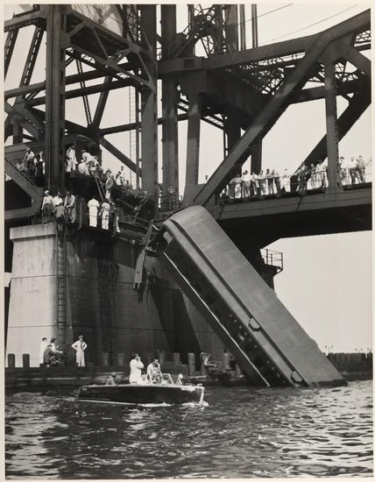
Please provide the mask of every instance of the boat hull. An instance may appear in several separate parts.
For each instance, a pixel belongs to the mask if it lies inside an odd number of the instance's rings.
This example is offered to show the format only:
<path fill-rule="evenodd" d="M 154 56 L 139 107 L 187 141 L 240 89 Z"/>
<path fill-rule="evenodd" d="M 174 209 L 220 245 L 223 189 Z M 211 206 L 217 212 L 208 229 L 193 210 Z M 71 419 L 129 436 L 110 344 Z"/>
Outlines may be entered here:
<path fill-rule="evenodd" d="M 111 402 L 129 404 L 173 404 L 196 403 L 203 403 L 204 387 L 199 386 L 181 385 L 147 385 L 125 384 L 123 385 L 87 385 L 80 388 L 78 395 L 78 400 L 85 400 L 103 402 Z"/>

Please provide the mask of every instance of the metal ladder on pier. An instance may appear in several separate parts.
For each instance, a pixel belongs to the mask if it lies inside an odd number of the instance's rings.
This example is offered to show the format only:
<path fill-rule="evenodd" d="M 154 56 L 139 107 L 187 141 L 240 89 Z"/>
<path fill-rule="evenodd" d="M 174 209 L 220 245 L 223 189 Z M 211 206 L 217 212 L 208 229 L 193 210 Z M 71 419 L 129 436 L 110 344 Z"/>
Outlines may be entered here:
<path fill-rule="evenodd" d="M 66 273 L 67 249 L 66 230 L 64 225 L 63 230 L 60 232 L 56 229 L 56 280 L 57 284 L 56 288 L 57 296 L 56 305 L 57 311 L 56 315 L 57 337 L 60 350 L 65 351 L 66 341 L 66 319 L 67 311 L 66 307 L 67 303 L 67 284 Z"/>

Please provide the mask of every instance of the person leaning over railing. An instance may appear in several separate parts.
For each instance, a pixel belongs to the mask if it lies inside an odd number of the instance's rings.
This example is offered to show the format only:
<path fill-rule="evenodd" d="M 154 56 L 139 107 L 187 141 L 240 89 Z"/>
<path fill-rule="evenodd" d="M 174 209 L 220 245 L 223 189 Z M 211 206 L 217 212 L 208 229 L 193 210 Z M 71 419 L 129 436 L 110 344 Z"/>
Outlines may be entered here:
<path fill-rule="evenodd" d="M 359 155 L 359 156 L 356 162 L 357 162 L 357 167 L 356 172 L 360 183 L 364 183 L 366 180 L 366 172 L 365 174 L 366 168 L 366 164 L 364 160 L 362 155 Z"/>
<path fill-rule="evenodd" d="M 243 174 L 242 180 L 242 184 L 243 198 L 245 198 L 250 199 L 251 195 L 250 188 L 250 182 L 251 176 L 250 174 L 246 169 Z"/>

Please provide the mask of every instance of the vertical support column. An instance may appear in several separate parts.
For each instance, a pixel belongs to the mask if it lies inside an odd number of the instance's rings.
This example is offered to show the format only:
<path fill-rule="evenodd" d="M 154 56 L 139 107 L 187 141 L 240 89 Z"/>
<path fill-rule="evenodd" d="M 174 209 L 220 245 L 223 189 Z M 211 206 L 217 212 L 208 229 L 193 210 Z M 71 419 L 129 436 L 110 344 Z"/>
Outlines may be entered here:
<path fill-rule="evenodd" d="M 64 188 L 64 141 L 65 119 L 65 51 L 63 45 L 63 39 L 65 27 L 65 17 L 63 12 L 64 6 L 60 5 L 49 5 L 47 17 L 47 37 L 46 82 L 46 105 L 45 128 L 45 151 L 44 155 L 46 163 L 46 184 L 54 194 L 58 190 Z"/>
<path fill-rule="evenodd" d="M 154 198 L 157 194 L 157 167 L 158 163 L 157 154 L 157 84 L 156 61 L 156 5 L 140 5 L 141 23 L 142 27 L 141 42 L 142 46 L 146 48 L 150 45 L 152 56 L 152 60 L 144 56 L 144 61 L 147 69 L 153 78 L 154 84 L 153 89 L 143 86 L 141 89 L 141 149 L 142 174 L 142 189 Z"/>
<path fill-rule="evenodd" d="M 229 4 L 225 6 L 225 21 L 226 25 L 225 27 L 226 37 L 226 41 L 230 52 L 234 52 L 238 51 L 238 4 Z"/>
<path fill-rule="evenodd" d="M 184 199 L 185 202 L 190 202 L 195 193 L 195 187 L 198 183 L 199 167 L 200 128 L 201 110 L 201 101 L 199 93 L 196 92 L 189 95 L 188 127 L 187 153 L 186 162 L 186 175 Z"/>
<path fill-rule="evenodd" d="M 252 174 L 254 172 L 258 174 L 262 168 L 262 139 L 260 139 L 254 143 L 251 149 L 251 170 Z"/>
<path fill-rule="evenodd" d="M 243 4 L 239 5 L 240 11 L 240 49 L 241 51 L 246 49 L 246 29 L 245 10 L 245 6 L 246 5 Z"/>
<path fill-rule="evenodd" d="M 164 196 L 168 191 L 168 187 L 173 187 L 178 196 L 179 190 L 179 176 L 178 153 L 178 102 L 177 79 L 172 75 L 165 75 L 162 80 L 162 118 L 163 146 L 163 190 Z M 168 53 L 176 38 L 176 5 L 161 5 L 162 44 L 163 48 L 162 53 L 163 60 L 169 57 Z"/>
<path fill-rule="evenodd" d="M 251 10 L 252 30 L 252 47 L 254 48 L 258 47 L 258 27 L 257 8 L 257 4 L 252 4 L 251 6 Z"/>
<path fill-rule="evenodd" d="M 234 145 L 239 139 L 241 136 L 241 130 L 240 126 L 236 123 L 232 117 L 231 118 L 227 118 L 224 122 L 224 131 L 226 138 L 226 144 L 228 152 L 225 153 L 225 157 L 227 155 Z"/>
<path fill-rule="evenodd" d="M 336 188 L 341 185 L 340 175 L 338 167 L 338 160 L 339 156 L 338 145 L 337 114 L 336 92 L 335 81 L 335 64 L 331 61 L 327 61 L 325 64 L 325 95 L 326 117 L 326 124 L 327 134 L 326 138 L 327 144 L 327 149 L 328 167 L 327 172 L 329 184 L 329 188 Z"/>
<path fill-rule="evenodd" d="M 239 125 L 234 121 L 233 117 L 225 118 L 224 125 L 224 155 L 226 158 L 230 151 L 238 140 L 240 139 L 241 135 L 241 129 Z M 232 172 L 233 176 L 238 172 L 241 172 L 241 168 L 240 166 Z"/>

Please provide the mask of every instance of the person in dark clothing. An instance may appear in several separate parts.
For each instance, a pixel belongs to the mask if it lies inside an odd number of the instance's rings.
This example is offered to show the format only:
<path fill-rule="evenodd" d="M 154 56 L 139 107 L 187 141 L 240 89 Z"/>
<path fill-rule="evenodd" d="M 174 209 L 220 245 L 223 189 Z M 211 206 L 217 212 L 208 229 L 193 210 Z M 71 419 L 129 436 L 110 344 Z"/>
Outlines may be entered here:
<path fill-rule="evenodd" d="M 43 357 L 43 362 L 45 366 L 55 366 L 62 365 L 64 360 L 64 357 L 63 352 L 57 350 L 53 350 L 53 348 L 52 344 L 49 344 L 44 352 Z"/>

